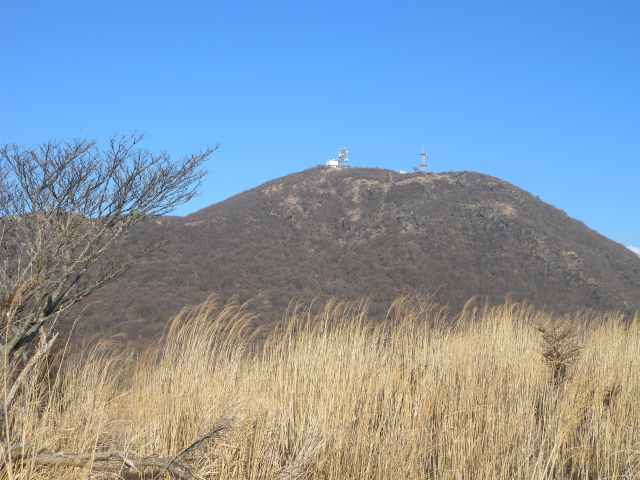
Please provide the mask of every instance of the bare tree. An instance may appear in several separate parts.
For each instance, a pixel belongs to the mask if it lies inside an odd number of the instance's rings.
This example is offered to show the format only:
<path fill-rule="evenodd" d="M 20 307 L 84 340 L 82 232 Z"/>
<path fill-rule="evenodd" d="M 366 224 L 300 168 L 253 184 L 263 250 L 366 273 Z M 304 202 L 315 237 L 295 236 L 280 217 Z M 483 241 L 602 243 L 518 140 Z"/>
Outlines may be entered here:
<path fill-rule="evenodd" d="M 9 365 L 27 365 L 35 353 L 49 347 L 46 335 L 52 336 L 61 315 L 92 293 L 124 272 L 137 260 L 160 246 L 162 239 L 142 246 L 124 246 L 119 239 L 135 225 L 152 216 L 167 214 L 196 195 L 206 172 L 202 165 L 218 146 L 175 160 L 165 151 L 154 153 L 139 145 L 145 134 L 132 133 L 112 137 L 106 148 L 100 149 L 95 141 L 76 139 L 70 143 L 51 141 L 29 148 L 13 144 L 0 146 L 0 306 L 2 343 L 5 371 Z M 35 348 L 39 336 L 40 347 Z"/>

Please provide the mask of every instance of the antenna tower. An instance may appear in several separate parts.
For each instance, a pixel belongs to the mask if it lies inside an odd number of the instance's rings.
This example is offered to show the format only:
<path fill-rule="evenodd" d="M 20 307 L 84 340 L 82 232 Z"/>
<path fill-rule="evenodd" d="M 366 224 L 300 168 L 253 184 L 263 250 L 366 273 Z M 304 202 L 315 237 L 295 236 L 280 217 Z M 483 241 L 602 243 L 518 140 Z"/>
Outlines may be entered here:
<path fill-rule="evenodd" d="M 426 168 L 427 166 L 426 161 L 426 157 L 427 153 L 424 150 L 424 145 L 423 145 L 420 153 L 421 155 L 421 162 L 419 170 L 420 171 L 424 173 L 426 173 Z"/>
<path fill-rule="evenodd" d="M 346 167 L 347 162 L 349 161 L 347 157 L 348 151 L 344 148 L 342 148 L 339 153 L 338 160 L 339 166 L 342 167 Z"/>

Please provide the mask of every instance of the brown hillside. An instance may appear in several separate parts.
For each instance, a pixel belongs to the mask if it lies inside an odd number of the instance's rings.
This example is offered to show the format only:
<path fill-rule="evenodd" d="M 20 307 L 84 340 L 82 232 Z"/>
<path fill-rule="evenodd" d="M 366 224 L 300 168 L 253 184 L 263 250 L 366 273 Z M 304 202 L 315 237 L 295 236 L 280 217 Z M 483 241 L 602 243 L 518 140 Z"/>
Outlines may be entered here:
<path fill-rule="evenodd" d="M 269 182 L 183 218 L 165 217 L 150 220 L 126 238 L 128 242 L 141 242 L 156 236 L 165 235 L 170 242 L 120 279 L 92 298 L 100 301 L 85 311 L 83 332 L 85 336 L 106 332 L 126 332 L 130 341 L 146 343 L 161 332 L 167 320 L 185 305 L 199 302 L 215 291 L 225 298 L 236 295 L 240 301 L 253 298 L 252 309 L 258 313 L 257 322 L 277 322 L 292 297 L 318 295 L 324 297 L 357 298 L 368 294 L 372 302 L 372 315 L 383 316 L 391 302 L 400 295 L 415 292 L 430 294 L 438 302 L 459 310 L 472 296 L 494 303 L 502 302 L 508 294 L 515 300 L 527 300 L 561 314 L 588 307 L 599 311 L 618 309 L 630 313 L 640 309 L 640 257 L 519 188 L 495 178 L 472 172 L 400 175 L 386 170 L 363 168 L 331 169 L 317 167 Z"/>

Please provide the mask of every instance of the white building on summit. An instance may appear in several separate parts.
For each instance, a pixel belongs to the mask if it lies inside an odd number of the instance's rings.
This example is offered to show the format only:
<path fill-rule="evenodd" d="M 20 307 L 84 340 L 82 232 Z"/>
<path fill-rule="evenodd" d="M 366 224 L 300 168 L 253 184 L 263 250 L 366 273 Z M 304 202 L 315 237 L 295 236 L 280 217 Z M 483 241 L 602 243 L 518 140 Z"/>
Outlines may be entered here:
<path fill-rule="evenodd" d="M 334 159 L 331 159 L 326 162 L 326 166 L 329 167 L 333 168 L 337 168 L 339 165 L 338 161 Z"/>

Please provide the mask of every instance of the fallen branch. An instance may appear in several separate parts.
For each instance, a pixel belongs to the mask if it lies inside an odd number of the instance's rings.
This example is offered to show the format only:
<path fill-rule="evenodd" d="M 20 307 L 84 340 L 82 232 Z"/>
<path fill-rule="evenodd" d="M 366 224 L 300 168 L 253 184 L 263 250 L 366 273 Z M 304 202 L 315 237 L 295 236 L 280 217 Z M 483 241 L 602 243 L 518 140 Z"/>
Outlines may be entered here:
<path fill-rule="evenodd" d="M 21 457 L 21 450 L 11 451 L 12 460 L 35 465 L 50 466 L 60 466 L 87 467 L 91 465 L 93 470 L 118 470 L 126 467 L 139 473 L 141 469 L 147 468 L 160 469 L 167 471 L 175 477 L 190 480 L 193 476 L 182 464 L 174 459 L 153 457 L 152 456 L 133 458 L 122 451 L 102 452 L 93 454 L 80 452 L 41 453 L 31 457 Z"/>
<path fill-rule="evenodd" d="M 152 456 L 140 457 L 133 457 L 122 451 L 117 451 L 93 453 L 75 452 L 41 453 L 30 456 L 24 456 L 24 445 L 17 445 L 10 448 L 10 454 L 11 460 L 23 463 L 30 463 L 34 465 L 55 466 L 90 467 L 95 470 L 119 470 L 123 468 L 131 469 L 138 473 L 144 468 L 162 469 L 162 473 L 168 472 L 173 476 L 180 479 L 191 480 L 193 476 L 183 458 L 204 441 L 208 439 L 214 439 L 220 437 L 222 432 L 230 426 L 230 418 L 222 417 L 175 456 L 171 458 L 160 458 Z"/>
<path fill-rule="evenodd" d="M 22 450 L 11 451 L 11 460 L 23 463 L 29 463 L 36 465 L 52 466 L 56 465 L 70 467 L 90 467 L 94 470 L 119 470 L 123 468 L 127 468 L 139 473 L 141 469 L 146 468 L 161 469 L 180 479 L 190 480 L 194 476 L 179 462 L 170 458 L 146 457 L 131 458 L 126 452 L 108 452 L 92 453 L 74 452 L 40 453 L 31 457 L 21 457 Z"/>
<path fill-rule="evenodd" d="M 221 434 L 230 424 L 230 419 L 226 417 L 222 417 L 217 420 L 205 433 L 199 436 L 189 445 L 171 459 L 165 468 L 165 471 L 171 467 L 174 462 L 181 461 L 187 453 L 195 448 L 205 440 L 218 438 Z"/>

